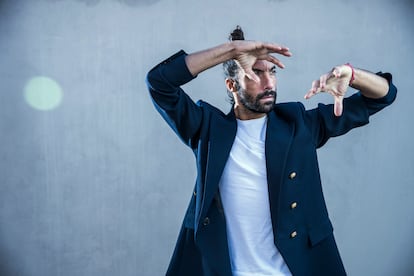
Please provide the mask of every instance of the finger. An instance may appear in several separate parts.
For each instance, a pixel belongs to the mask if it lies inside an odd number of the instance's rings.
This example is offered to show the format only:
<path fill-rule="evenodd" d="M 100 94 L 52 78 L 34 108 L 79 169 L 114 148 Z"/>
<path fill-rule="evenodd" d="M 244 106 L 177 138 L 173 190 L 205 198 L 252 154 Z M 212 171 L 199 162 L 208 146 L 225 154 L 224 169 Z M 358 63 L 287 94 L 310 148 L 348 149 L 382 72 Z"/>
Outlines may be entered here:
<path fill-rule="evenodd" d="M 340 116 L 342 115 L 343 109 L 343 96 L 335 96 L 334 99 L 335 99 L 334 106 L 334 112 L 335 116 L 339 117 Z"/>
<path fill-rule="evenodd" d="M 312 86 L 310 90 L 305 94 L 304 98 L 307 99 L 308 99 L 320 92 L 319 85 L 319 80 L 316 80 L 312 82 Z"/>
<path fill-rule="evenodd" d="M 258 56 L 258 59 L 265 59 L 270 61 L 273 62 L 272 60 L 269 60 L 269 58 L 272 59 L 272 57 L 276 59 L 277 60 L 276 58 L 271 55 L 271 53 L 274 54 L 278 54 L 289 57 L 293 55 L 292 54 L 289 50 L 289 48 L 275 44 L 267 44 L 265 43 L 260 46 L 261 47 L 256 48 L 261 54 L 262 55 Z M 274 63 L 277 64 L 278 64 L 278 62 Z"/>
<path fill-rule="evenodd" d="M 335 67 L 332 72 L 333 76 L 335 76 L 335 78 L 337 78 L 341 77 L 341 69 L 339 67 Z"/>
<path fill-rule="evenodd" d="M 260 80 L 256 74 L 251 70 L 246 70 L 245 73 L 246 77 L 249 79 L 254 81 L 258 83 L 259 81 L 260 83 Z"/>
<path fill-rule="evenodd" d="M 326 86 L 326 82 L 328 78 L 329 74 L 325 74 L 321 76 L 320 77 L 319 84 L 319 88 L 323 91 L 324 91 Z"/>
<path fill-rule="evenodd" d="M 304 99 L 308 99 L 315 95 L 315 92 L 313 90 L 309 90 L 304 96 Z"/>
<path fill-rule="evenodd" d="M 267 55 L 265 59 L 270 62 L 271 62 L 279 67 L 279 68 L 284 69 L 285 67 L 285 66 L 280 60 L 275 57 L 271 55 Z"/>
<path fill-rule="evenodd" d="M 292 52 L 290 52 L 289 48 L 282 48 L 281 50 L 276 53 L 289 57 L 292 56 Z"/>
<path fill-rule="evenodd" d="M 275 53 L 281 54 L 287 56 L 291 56 L 292 54 L 289 48 L 285 46 L 273 43 L 263 43 L 262 46 L 263 47 L 267 49 L 269 51 Z"/>

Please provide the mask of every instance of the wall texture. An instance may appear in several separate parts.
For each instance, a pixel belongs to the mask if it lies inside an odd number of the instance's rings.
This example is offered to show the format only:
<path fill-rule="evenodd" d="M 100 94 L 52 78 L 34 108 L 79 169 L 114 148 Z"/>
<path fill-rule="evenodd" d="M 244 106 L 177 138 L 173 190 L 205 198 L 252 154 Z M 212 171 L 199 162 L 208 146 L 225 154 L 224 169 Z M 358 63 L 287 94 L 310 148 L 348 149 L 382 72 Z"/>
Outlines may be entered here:
<path fill-rule="evenodd" d="M 324 189 L 338 244 L 349 275 L 404 276 L 414 274 L 412 259 L 414 252 L 414 157 L 412 101 L 414 102 L 412 70 L 414 57 L 414 2 L 410 0 L 329 0 L 260 0 L 254 1 L 218 0 L 204 1 L 171 0 L 0 0 L 0 275 L 32 276 L 111 275 L 164 275 L 194 183 L 195 169 L 193 155 L 174 135 L 153 108 L 144 83 L 145 74 L 155 64 L 182 48 L 190 53 L 226 41 L 228 34 L 237 24 L 241 24 L 248 38 L 282 43 L 290 47 L 294 55 L 291 59 L 282 58 L 287 68 L 279 73 L 278 100 L 283 101 L 301 101 L 312 80 L 336 65 L 347 62 L 372 71 L 391 71 L 400 93 L 395 104 L 373 117 L 370 125 L 330 141 L 319 153 Z M 228 111 L 221 68 L 217 67 L 204 73 L 185 87 L 194 99 L 202 98 Z M 318 101 L 331 102 L 330 97 L 321 95 L 306 102 L 308 108 L 315 107 Z"/>

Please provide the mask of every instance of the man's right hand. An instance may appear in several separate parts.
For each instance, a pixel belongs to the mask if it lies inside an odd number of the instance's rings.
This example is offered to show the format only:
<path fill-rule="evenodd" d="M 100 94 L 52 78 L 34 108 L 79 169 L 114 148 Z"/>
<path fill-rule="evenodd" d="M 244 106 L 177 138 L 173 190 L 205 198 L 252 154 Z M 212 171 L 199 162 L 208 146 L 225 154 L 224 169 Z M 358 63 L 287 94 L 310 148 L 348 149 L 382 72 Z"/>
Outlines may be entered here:
<path fill-rule="evenodd" d="M 272 63 L 281 68 L 285 67 L 283 63 L 272 54 L 276 53 L 285 56 L 291 56 L 292 54 L 287 47 L 272 43 L 268 43 L 256 41 L 237 40 L 230 42 L 233 44 L 235 53 L 233 59 L 235 59 L 238 64 L 242 69 L 248 78 L 256 81 L 260 81 L 259 80 L 252 70 L 252 66 L 254 65 L 257 60 L 266 60 Z"/>
<path fill-rule="evenodd" d="M 219 45 L 215 47 L 211 48 L 191 54 L 186 57 L 186 63 L 189 70 L 193 76 L 195 76 L 205 70 L 231 59 L 235 59 L 238 63 L 248 78 L 258 81 L 257 77 L 252 70 L 253 64 L 258 60 L 267 60 L 273 63 L 280 68 L 284 68 L 283 63 L 271 54 L 280 54 L 288 57 L 292 55 L 287 47 L 272 43 L 268 43 L 256 41 L 237 40 Z"/>

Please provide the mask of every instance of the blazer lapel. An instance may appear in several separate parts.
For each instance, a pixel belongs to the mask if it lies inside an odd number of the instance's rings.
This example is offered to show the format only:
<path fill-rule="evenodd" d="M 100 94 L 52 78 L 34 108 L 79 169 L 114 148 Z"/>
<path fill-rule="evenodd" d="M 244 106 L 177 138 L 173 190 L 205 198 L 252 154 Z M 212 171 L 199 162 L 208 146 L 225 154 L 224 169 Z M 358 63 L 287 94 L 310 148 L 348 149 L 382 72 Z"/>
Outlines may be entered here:
<path fill-rule="evenodd" d="M 269 191 L 270 205 L 272 220 L 272 224 L 274 231 L 277 229 L 277 217 L 279 206 L 279 199 L 281 184 L 283 181 L 286 163 L 288 154 L 292 141 L 295 129 L 294 124 L 291 124 L 276 115 L 277 109 L 273 112 L 270 112 L 268 116 L 268 121 L 265 146 L 266 162 L 268 186 Z"/>
<path fill-rule="evenodd" d="M 210 136 L 206 169 L 205 187 L 199 223 L 201 222 L 206 215 L 209 207 L 217 191 L 219 182 L 226 163 L 235 138 L 237 129 L 237 125 L 233 109 L 224 119 L 221 117 L 212 117 L 211 121 Z"/>

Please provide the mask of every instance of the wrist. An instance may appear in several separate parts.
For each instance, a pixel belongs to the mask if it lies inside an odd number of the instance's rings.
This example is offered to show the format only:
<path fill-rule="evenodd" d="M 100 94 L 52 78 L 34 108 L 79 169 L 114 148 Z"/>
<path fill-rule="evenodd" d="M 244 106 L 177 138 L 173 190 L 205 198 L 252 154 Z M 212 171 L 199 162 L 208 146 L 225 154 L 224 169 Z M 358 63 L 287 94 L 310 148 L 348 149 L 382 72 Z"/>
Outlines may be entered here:
<path fill-rule="evenodd" d="M 235 42 L 236 41 L 232 41 L 225 43 L 224 46 L 226 50 L 227 59 L 225 60 L 234 59 L 237 57 L 237 46 Z"/>
<path fill-rule="evenodd" d="M 351 70 L 351 77 L 348 85 L 352 87 L 352 85 L 355 79 L 355 70 L 353 66 L 349 63 L 346 63 L 345 66 L 348 66 Z"/>

